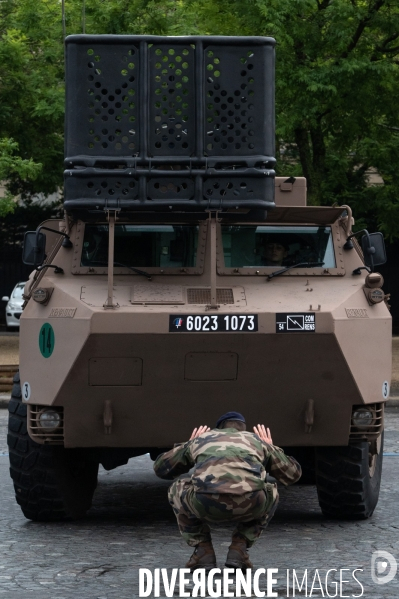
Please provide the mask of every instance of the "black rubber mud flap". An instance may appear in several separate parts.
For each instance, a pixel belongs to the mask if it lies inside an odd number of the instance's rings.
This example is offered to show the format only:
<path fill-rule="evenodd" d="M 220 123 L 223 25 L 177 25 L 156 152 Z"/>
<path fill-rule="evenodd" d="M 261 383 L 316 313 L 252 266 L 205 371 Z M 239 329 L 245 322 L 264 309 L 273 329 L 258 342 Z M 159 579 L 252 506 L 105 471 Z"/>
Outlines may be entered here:
<path fill-rule="evenodd" d="M 369 454 L 369 444 L 366 440 L 354 443 L 346 447 L 321 447 L 316 450 L 316 483 L 320 507 L 324 515 L 331 518 L 356 520 L 369 518 L 373 513 L 378 501 L 381 480 L 383 453 L 383 434 L 382 432 L 379 452 L 370 463 Z"/>
<path fill-rule="evenodd" d="M 81 449 L 66 449 L 61 446 L 47 446 L 35 443 L 29 436 L 27 430 L 27 406 L 22 403 L 19 373 L 16 373 L 9 407 L 8 443 L 10 462 L 10 473 L 13 480 L 17 500 L 25 517 L 34 521 L 57 521 L 82 517 L 90 507 L 97 483 L 98 463 L 87 458 Z"/>

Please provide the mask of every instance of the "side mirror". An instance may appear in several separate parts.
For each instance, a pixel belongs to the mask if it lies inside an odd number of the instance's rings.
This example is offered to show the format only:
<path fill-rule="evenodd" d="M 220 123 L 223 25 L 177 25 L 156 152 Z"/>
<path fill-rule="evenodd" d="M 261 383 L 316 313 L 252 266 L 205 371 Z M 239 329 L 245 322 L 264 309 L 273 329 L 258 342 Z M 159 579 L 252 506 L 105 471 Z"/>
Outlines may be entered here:
<path fill-rule="evenodd" d="M 385 264 L 387 260 L 386 255 L 385 245 L 383 236 L 381 232 L 377 232 L 375 233 L 367 234 L 362 236 L 361 241 L 362 250 L 364 255 L 364 259 L 365 265 L 369 267 L 373 271 L 375 266 Z"/>
<path fill-rule="evenodd" d="M 25 233 L 24 239 L 22 260 L 24 264 L 31 265 L 35 267 L 41 265 L 45 258 L 45 254 L 46 238 L 45 234 L 34 231 L 30 231 Z"/>
<path fill-rule="evenodd" d="M 8 302 L 9 300 L 9 296 L 3 296 L 1 300 L 1 301 L 5 301 Z"/>

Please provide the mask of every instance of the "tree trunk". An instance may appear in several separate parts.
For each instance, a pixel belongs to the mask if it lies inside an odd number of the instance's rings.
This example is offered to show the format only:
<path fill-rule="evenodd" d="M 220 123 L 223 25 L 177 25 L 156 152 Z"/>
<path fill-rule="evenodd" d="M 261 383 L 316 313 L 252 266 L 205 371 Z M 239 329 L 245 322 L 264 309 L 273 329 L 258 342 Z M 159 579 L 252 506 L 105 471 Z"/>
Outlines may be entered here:
<path fill-rule="evenodd" d="M 310 129 L 310 136 L 312 145 L 313 167 L 313 179 L 312 202 L 320 206 L 324 200 L 323 194 L 324 182 L 327 175 L 326 170 L 325 157 L 326 159 L 326 150 L 324 142 L 324 138 L 320 122 L 320 120 L 316 125 Z"/>
<path fill-rule="evenodd" d="M 295 128 L 295 140 L 297 145 L 303 173 L 307 180 L 308 198 L 308 203 L 312 205 L 319 205 L 323 203 L 323 182 L 326 176 L 326 167 L 325 162 L 326 152 L 321 124 L 319 123 L 314 126 L 308 128 L 302 127 Z"/>

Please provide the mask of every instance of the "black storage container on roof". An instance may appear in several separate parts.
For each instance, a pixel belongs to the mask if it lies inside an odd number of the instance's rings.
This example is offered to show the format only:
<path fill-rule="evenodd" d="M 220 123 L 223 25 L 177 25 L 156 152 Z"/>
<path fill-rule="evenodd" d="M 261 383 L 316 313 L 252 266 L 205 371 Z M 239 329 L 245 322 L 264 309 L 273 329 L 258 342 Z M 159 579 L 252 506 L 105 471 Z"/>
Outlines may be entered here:
<path fill-rule="evenodd" d="M 92 207 L 92 200 L 99 200 L 96 205 L 103 206 L 105 200 L 118 200 L 119 206 L 141 207 L 147 202 L 157 205 L 178 203 L 180 207 L 195 201 L 196 206 L 227 204 L 272 207 L 274 185 L 265 181 L 274 177 L 274 39 L 264 37 L 222 37 L 208 36 L 168 37 L 154 36 L 76 35 L 66 38 L 66 127 L 65 156 L 66 174 L 65 207 L 70 210 L 78 205 Z M 122 194 L 114 185 L 115 177 L 108 171 L 117 167 L 120 179 L 133 177 L 134 189 L 121 183 Z M 100 187 L 105 181 L 98 169 L 106 169 L 112 198 Z M 89 182 L 86 175 L 73 172 L 81 167 L 94 168 Z M 166 170 L 180 171 L 171 176 Z M 242 179 L 236 190 L 237 176 Z"/>
<path fill-rule="evenodd" d="M 66 38 L 67 57 L 66 134 L 66 162 L 68 167 L 76 163 L 96 166 L 104 159 L 132 163 L 132 158 L 167 160 L 184 158 L 188 161 L 217 157 L 226 160 L 236 157 L 247 157 L 248 161 L 274 161 L 274 40 L 270 38 L 250 37 L 207 37 L 103 36 L 76 35 Z"/>
<path fill-rule="evenodd" d="M 263 209 L 273 207 L 274 183 L 274 171 L 253 168 L 217 170 L 213 169 L 188 171 L 166 171 L 139 169 L 112 169 L 83 168 L 65 170 L 65 209 L 72 210 L 84 207 L 91 210 L 121 209 L 132 210 L 154 208 L 177 208 L 187 210 L 203 210 L 207 209 L 220 210 L 230 208 L 243 207 Z"/>

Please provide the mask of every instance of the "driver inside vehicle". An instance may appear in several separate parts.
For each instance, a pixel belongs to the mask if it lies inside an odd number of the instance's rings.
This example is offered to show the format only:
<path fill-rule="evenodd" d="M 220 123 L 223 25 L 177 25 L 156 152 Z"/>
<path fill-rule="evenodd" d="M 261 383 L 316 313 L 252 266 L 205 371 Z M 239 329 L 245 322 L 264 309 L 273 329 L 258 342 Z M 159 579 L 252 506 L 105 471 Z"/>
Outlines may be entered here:
<path fill-rule="evenodd" d="M 108 263 L 108 225 L 86 225 L 84 234 L 84 238 L 81 259 L 81 266 L 93 266 L 101 265 L 106 266 Z"/>
<path fill-rule="evenodd" d="M 285 259 L 288 255 L 289 251 L 289 245 L 285 240 L 283 236 L 269 235 L 265 242 L 261 247 L 261 261 L 262 265 L 271 266 L 278 266 L 283 265 Z"/>

